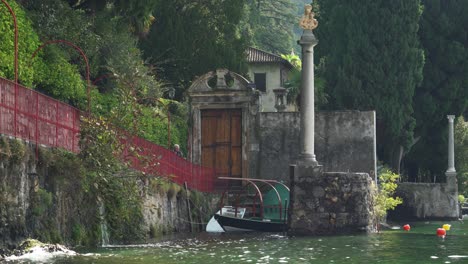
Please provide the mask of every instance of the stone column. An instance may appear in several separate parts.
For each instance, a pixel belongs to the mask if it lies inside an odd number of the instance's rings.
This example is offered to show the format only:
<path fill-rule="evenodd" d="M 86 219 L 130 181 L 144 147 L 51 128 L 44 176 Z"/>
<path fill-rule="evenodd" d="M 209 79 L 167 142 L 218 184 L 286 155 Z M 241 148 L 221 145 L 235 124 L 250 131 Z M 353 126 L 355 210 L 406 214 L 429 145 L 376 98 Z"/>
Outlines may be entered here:
<path fill-rule="evenodd" d="M 454 162 L 454 122 L 455 116 L 453 115 L 448 115 L 447 117 L 449 121 L 448 140 L 448 167 L 447 172 L 456 172 Z"/>
<path fill-rule="evenodd" d="M 314 72 L 313 49 L 318 42 L 312 31 L 319 24 L 314 17 L 311 5 L 306 5 L 304 15 L 300 21 L 300 26 L 305 30 L 299 42 L 302 48 L 302 76 L 301 99 L 301 152 L 296 164 L 290 166 L 290 179 L 291 183 L 290 202 L 288 213 L 288 235 L 325 235 L 340 234 L 365 230 L 370 230 L 373 214 L 372 194 L 371 190 L 372 180 L 366 173 L 350 173 L 346 172 L 324 173 L 323 168 L 316 160 L 314 149 L 315 118 L 314 103 Z"/>
<path fill-rule="evenodd" d="M 446 176 L 447 194 L 451 196 L 452 200 L 449 206 L 451 209 L 451 213 L 446 218 L 456 219 L 459 217 L 458 194 L 458 190 L 457 175 L 454 162 L 454 123 L 455 115 L 448 115 L 447 117 L 449 121 L 448 138 L 448 168 L 445 174 Z"/>
<path fill-rule="evenodd" d="M 315 115 L 314 104 L 314 63 L 313 48 L 318 42 L 313 33 L 312 30 L 304 29 L 302 37 L 298 42 L 302 48 L 302 65 L 301 88 L 301 104 L 300 108 L 301 116 L 301 142 L 300 160 L 308 163 L 312 165 L 318 165 L 314 151 Z"/>

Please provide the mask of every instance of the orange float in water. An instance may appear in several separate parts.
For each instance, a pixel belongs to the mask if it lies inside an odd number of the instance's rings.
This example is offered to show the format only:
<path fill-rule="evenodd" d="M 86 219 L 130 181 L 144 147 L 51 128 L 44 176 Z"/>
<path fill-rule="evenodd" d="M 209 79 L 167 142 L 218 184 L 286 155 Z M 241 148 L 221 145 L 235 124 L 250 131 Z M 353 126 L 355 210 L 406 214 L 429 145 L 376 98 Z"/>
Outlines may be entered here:
<path fill-rule="evenodd" d="M 409 231 L 411 228 L 409 224 L 405 224 L 403 227 L 403 228 L 405 231 Z"/>
<path fill-rule="evenodd" d="M 436 232 L 437 236 L 441 237 L 445 237 L 446 233 L 446 230 L 443 228 L 438 228 Z"/>

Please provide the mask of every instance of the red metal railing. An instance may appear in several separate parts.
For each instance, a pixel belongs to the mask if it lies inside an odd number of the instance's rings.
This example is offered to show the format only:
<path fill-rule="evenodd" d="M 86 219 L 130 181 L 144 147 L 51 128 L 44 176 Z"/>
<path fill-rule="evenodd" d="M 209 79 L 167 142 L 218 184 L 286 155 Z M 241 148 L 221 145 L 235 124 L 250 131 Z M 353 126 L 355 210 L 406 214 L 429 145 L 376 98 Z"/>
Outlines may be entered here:
<path fill-rule="evenodd" d="M 166 177 L 172 181 L 181 185 L 186 181 L 189 188 L 204 192 L 213 192 L 215 188 L 215 184 L 214 169 L 192 164 L 192 163 L 178 156 L 172 151 L 144 139 L 133 136 L 126 135 L 121 137 L 121 141 L 125 147 L 123 151 L 123 159 L 133 168 L 151 175 Z"/>
<path fill-rule="evenodd" d="M 15 83 L 0 77 L 0 133 L 17 137 L 26 140 L 53 147 L 59 147 L 74 152 L 79 152 L 78 141 L 79 141 L 80 121 L 79 123 L 80 114 L 79 110 L 71 106 L 27 88 L 17 84 L 17 95 L 15 101 Z"/>
<path fill-rule="evenodd" d="M 64 103 L 19 85 L 17 87 L 17 101 L 15 105 L 15 86 L 13 82 L 0 77 L 0 134 L 13 136 L 47 146 L 62 148 L 77 153 L 79 149 L 78 145 L 80 129 L 80 111 Z M 214 192 L 216 187 L 214 169 L 196 165 L 178 156 L 172 151 L 146 140 L 120 131 L 120 138 L 124 145 L 123 158 L 131 168 L 153 175 L 167 178 L 180 185 L 186 182 L 189 188 L 204 192 Z"/>

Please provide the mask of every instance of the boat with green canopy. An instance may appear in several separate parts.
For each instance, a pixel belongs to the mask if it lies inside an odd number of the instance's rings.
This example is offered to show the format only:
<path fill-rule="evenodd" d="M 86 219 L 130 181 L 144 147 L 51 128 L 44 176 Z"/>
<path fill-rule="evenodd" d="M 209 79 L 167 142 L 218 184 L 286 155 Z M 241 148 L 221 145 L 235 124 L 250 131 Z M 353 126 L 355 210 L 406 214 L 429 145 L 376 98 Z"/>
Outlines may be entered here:
<path fill-rule="evenodd" d="M 229 186 L 222 193 L 218 209 L 208 224 L 206 231 L 211 232 L 242 231 L 281 232 L 286 231 L 287 223 L 287 214 L 289 198 L 289 188 L 284 184 L 275 180 L 244 178 L 221 177 L 217 179 L 227 182 L 226 186 Z"/>

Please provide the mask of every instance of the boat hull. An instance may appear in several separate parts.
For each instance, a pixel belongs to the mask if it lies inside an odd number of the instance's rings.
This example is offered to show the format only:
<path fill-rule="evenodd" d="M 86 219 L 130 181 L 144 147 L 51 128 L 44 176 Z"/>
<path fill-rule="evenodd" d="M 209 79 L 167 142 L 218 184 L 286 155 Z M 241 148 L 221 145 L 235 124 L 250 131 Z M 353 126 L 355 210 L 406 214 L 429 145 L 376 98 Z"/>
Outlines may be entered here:
<path fill-rule="evenodd" d="M 238 218 L 215 214 L 214 217 L 216 220 L 225 231 L 247 231 L 270 232 L 285 232 L 287 227 L 286 223 L 276 222 L 262 221 L 243 218 Z"/>

